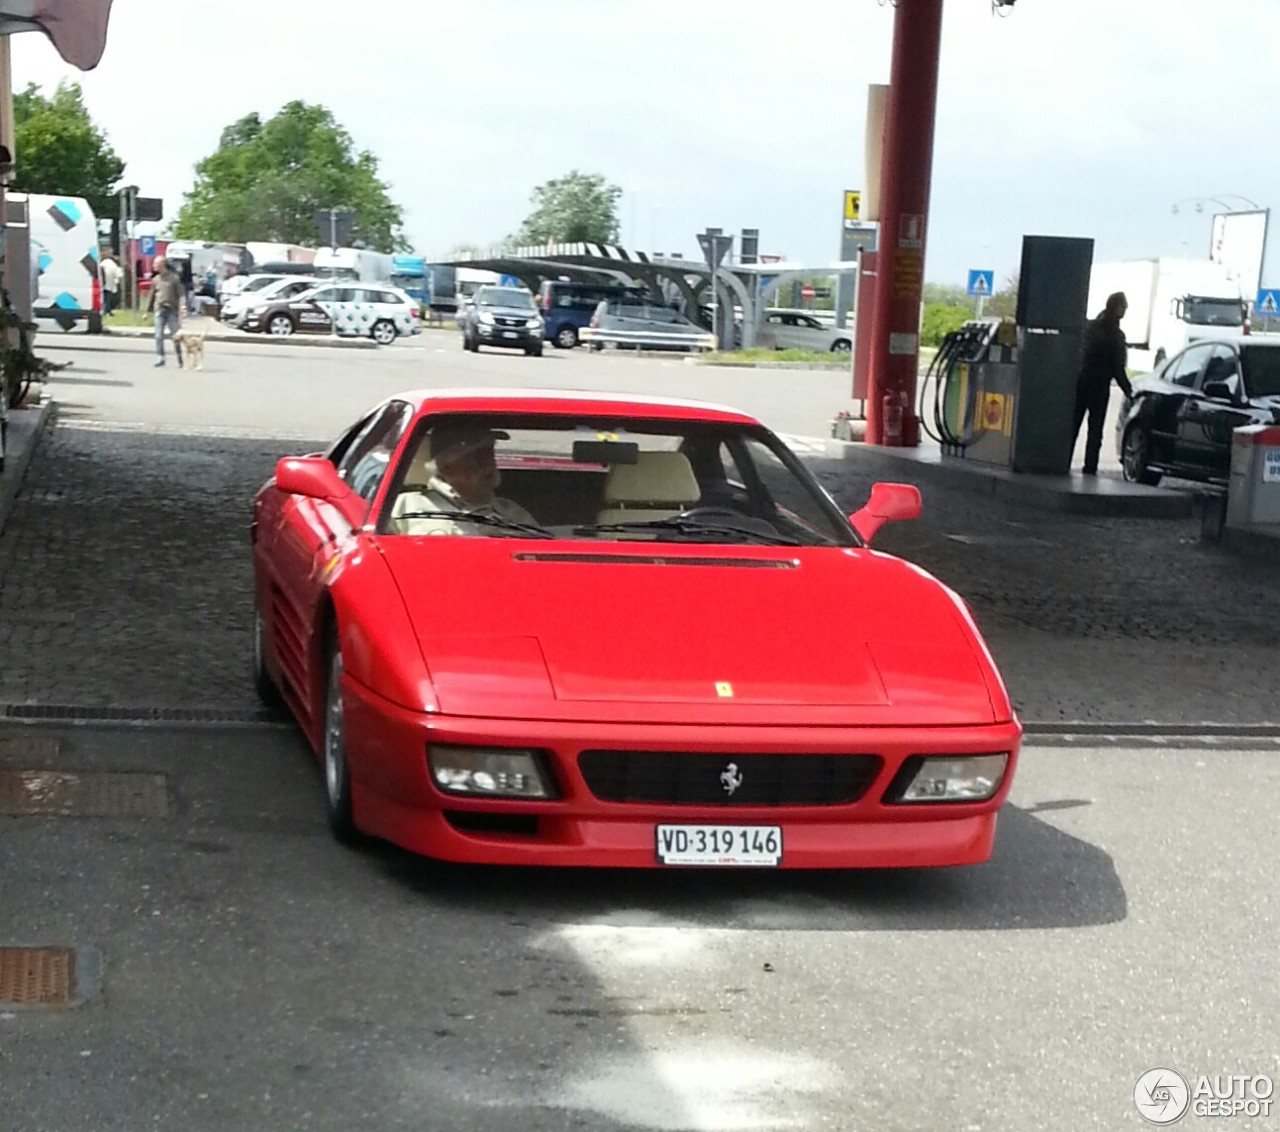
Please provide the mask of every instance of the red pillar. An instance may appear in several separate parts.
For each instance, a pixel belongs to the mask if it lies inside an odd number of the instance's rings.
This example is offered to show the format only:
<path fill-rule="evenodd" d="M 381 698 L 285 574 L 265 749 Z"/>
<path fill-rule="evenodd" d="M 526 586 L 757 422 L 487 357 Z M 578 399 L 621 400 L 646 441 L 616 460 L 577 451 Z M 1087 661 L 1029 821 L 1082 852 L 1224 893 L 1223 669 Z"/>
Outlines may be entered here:
<path fill-rule="evenodd" d="M 887 106 L 879 209 L 880 223 L 868 393 L 866 442 L 887 446 L 916 446 L 919 442 L 919 425 L 915 410 L 926 225 L 936 109 L 943 0 L 897 0 L 889 91 Z M 886 413 L 886 401 L 903 406 L 900 436 L 893 435 L 893 416 Z"/>

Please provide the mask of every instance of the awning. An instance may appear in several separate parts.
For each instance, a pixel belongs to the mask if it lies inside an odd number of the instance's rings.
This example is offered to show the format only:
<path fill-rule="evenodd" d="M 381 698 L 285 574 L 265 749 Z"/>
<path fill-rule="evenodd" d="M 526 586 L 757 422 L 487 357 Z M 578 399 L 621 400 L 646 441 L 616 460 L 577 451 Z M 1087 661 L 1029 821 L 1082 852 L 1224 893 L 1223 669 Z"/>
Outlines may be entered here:
<path fill-rule="evenodd" d="M 64 61 L 82 71 L 91 70 L 98 65 L 105 49 L 112 0 L 0 0 L 0 34 L 11 34 L 29 31 L 40 31 L 47 35 Z"/>

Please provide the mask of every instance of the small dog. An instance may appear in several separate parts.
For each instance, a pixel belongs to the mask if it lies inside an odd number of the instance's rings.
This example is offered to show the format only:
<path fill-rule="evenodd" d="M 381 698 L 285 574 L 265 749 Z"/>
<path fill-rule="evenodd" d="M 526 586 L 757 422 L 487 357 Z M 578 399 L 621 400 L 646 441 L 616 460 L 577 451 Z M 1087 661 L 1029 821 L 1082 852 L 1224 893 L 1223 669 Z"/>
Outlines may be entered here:
<path fill-rule="evenodd" d="M 172 340 L 181 358 L 180 365 L 181 369 L 203 370 L 205 333 L 185 330 L 179 330 L 172 335 Z"/>

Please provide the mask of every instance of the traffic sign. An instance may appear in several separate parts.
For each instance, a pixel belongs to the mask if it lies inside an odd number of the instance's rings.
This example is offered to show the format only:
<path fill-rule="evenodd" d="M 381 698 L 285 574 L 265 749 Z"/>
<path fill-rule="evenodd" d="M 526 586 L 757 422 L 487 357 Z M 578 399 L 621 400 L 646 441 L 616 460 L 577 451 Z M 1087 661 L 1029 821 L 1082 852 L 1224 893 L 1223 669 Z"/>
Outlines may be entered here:
<path fill-rule="evenodd" d="M 1267 317 L 1275 317 L 1280 316 L 1280 290 L 1274 289 L 1259 289 L 1255 305 L 1255 314 Z"/>
<path fill-rule="evenodd" d="M 993 294 L 994 286 L 994 270 L 969 270 L 968 277 L 967 294 L 971 297 L 989 297 Z"/>
<path fill-rule="evenodd" d="M 844 220 L 851 221 L 857 222 L 860 218 L 860 201 L 861 195 L 860 190 L 847 190 L 844 195 Z"/>
<path fill-rule="evenodd" d="M 500 277 L 500 285 L 504 287 L 521 287 L 520 281 L 516 276 L 508 274 L 502 274 Z"/>
<path fill-rule="evenodd" d="M 800 291 L 802 299 L 811 300 L 815 298 L 817 293 L 815 287 L 808 285 L 803 285 Z"/>
<path fill-rule="evenodd" d="M 156 238 L 153 236 L 141 236 L 138 240 L 138 250 L 140 256 L 149 257 L 156 255 Z"/>

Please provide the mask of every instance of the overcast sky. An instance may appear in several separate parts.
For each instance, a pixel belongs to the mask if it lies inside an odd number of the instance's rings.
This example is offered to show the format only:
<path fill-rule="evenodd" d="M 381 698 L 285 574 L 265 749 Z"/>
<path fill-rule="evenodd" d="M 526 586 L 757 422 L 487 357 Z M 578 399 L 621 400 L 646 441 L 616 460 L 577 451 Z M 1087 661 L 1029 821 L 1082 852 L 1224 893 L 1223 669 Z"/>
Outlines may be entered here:
<path fill-rule="evenodd" d="M 694 233 L 709 225 L 761 228 L 761 250 L 822 265 L 837 257 L 842 190 L 862 187 L 866 88 L 888 80 L 894 7 L 882 0 L 813 0 L 793 6 L 771 1 L 751 9 L 736 0 L 494 0 L 340 6 L 333 0 L 192 4 L 170 0 L 115 0 L 106 55 L 95 72 L 73 72 L 39 33 L 13 37 L 14 87 L 76 79 L 135 183 L 175 215 L 198 160 L 215 148 L 221 128 L 251 111 L 269 117 L 291 98 L 327 104 L 360 147 L 376 153 L 415 250 L 438 257 L 460 242 L 494 242 L 520 226 L 534 186 L 575 168 L 602 174 L 625 190 L 620 216 L 626 245 L 696 255 Z M 1269 205 L 1280 178 L 1280 148 L 1268 142 L 1277 97 L 1277 0 L 1020 0 L 1005 18 L 993 14 L 989 0 L 946 0 L 926 279 L 963 284 L 968 268 L 994 268 L 999 284 L 1017 268 L 1023 234 L 1092 236 L 1096 259 L 1208 253 L 1213 202 L 1198 214 L 1186 198 L 1218 196 L 1230 206 Z M 1271 256 L 1263 282 L 1280 283 L 1280 264 Z"/>

